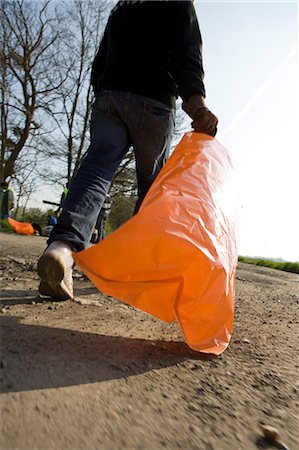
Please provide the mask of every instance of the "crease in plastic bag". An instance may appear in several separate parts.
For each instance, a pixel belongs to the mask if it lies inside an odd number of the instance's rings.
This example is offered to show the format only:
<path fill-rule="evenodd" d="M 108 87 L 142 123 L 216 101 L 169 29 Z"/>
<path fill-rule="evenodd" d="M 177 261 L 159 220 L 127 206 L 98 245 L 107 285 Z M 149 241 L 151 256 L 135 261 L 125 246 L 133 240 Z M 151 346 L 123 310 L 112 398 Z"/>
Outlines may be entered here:
<path fill-rule="evenodd" d="M 234 173 L 228 152 L 219 142 L 205 134 L 190 132 L 184 136 L 154 182 L 142 204 L 138 214 L 98 244 L 74 255 L 77 264 L 99 290 L 151 314 L 167 322 L 178 321 L 184 334 L 187 343 L 193 350 L 220 355 L 227 347 L 231 337 L 233 326 L 235 283 L 235 275 L 237 263 L 237 237 L 238 205 Z"/>

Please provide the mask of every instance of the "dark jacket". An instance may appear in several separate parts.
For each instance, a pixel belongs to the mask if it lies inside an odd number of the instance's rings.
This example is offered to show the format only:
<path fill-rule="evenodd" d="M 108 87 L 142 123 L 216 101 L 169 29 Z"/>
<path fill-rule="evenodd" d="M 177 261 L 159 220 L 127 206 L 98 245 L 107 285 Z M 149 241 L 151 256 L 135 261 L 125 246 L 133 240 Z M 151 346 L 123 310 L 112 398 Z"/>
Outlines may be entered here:
<path fill-rule="evenodd" d="M 101 90 L 108 89 L 126 91 L 152 98 L 173 106 L 175 98 L 179 95 L 184 101 L 194 94 L 205 96 L 201 48 L 202 41 L 195 10 L 192 1 L 121 1 L 115 6 L 110 15 L 99 50 L 94 61 L 92 71 L 92 83 L 96 96 Z"/>

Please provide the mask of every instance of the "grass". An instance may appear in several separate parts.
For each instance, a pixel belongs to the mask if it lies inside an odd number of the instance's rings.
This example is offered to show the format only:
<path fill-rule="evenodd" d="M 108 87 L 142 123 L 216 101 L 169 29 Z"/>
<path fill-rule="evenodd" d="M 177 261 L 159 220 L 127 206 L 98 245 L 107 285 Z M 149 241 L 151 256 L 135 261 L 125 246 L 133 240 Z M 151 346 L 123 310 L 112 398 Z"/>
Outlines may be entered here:
<path fill-rule="evenodd" d="M 9 224 L 7 220 L 0 219 L 0 231 L 3 232 L 7 232 L 12 233 L 13 231 L 12 227 Z"/>
<path fill-rule="evenodd" d="M 266 259 L 252 258 L 247 257 L 239 256 L 238 260 L 241 262 L 257 265 L 285 271 L 299 274 L 299 263 L 295 262 L 279 261 L 275 261 Z"/>

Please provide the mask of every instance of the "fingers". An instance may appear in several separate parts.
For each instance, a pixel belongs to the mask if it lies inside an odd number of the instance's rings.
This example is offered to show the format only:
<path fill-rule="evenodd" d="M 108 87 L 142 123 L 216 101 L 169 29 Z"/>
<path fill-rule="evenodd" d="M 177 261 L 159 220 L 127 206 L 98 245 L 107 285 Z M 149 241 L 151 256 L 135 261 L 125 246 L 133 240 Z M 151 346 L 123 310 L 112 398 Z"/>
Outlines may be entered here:
<path fill-rule="evenodd" d="M 198 110 L 193 122 L 192 121 L 192 126 L 194 129 L 194 131 L 204 133 L 209 135 L 213 137 L 215 136 L 217 132 L 217 128 L 218 120 L 216 116 L 209 110 L 206 108 L 204 109 L 200 109 Z"/>
<path fill-rule="evenodd" d="M 218 120 L 216 116 L 210 111 L 206 105 L 203 97 L 199 95 L 192 95 L 188 100 L 183 102 L 183 109 L 193 120 L 192 125 L 195 131 L 207 134 L 213 137 L 217 134 L 217 128 Z"/>

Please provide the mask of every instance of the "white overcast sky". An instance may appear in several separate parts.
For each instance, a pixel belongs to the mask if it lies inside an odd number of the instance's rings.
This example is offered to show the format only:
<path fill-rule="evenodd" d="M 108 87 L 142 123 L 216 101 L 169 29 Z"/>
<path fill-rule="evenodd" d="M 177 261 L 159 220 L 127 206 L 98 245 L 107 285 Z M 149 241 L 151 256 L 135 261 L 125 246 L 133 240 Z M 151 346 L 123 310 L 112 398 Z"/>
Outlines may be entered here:
<path fill-rule="evenodd" d="M 219 118 L 219 130 L 217 138 L 231 153 L 240 179 L 241 213 L 240 254 L 245 255 L 282 258 L 293 261 L 299 261 L 299 67 L 298 44 L 298 2 L 223 2 L 206 2 L 196 1 L 195 4 L 202 34 L 207 98 L 207 104 Z"/>

